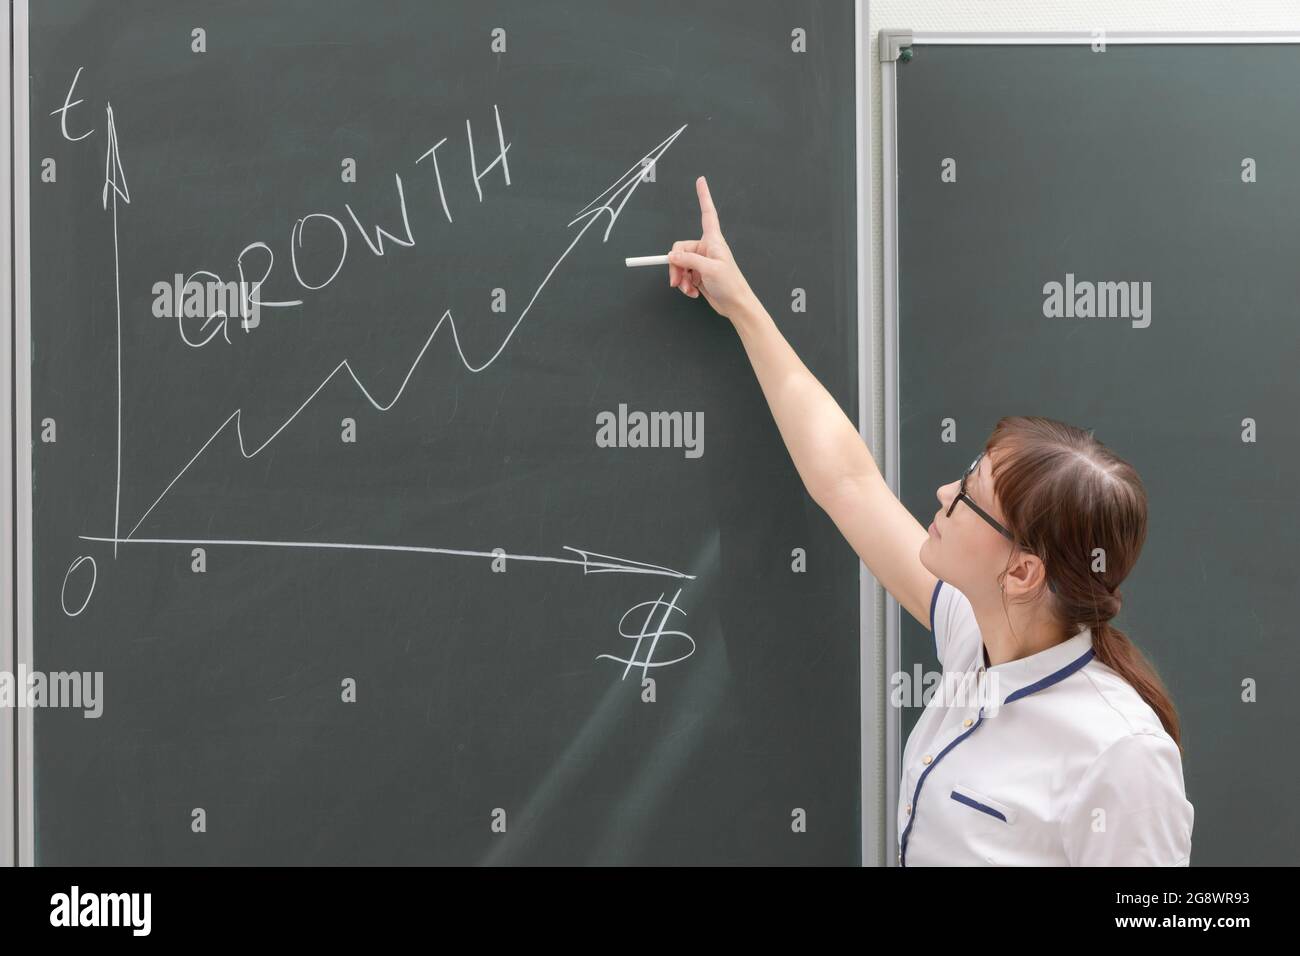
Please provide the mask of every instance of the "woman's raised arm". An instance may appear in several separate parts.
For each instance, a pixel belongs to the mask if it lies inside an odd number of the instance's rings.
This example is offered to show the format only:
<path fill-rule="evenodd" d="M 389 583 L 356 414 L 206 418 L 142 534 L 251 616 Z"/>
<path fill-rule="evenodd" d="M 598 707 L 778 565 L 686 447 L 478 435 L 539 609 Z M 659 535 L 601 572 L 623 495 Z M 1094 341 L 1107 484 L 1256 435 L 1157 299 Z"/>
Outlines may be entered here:
<path fill-rule="evenodd" d="M 929 629 L 929 601 L 938 578 L 922 565 L 917 554 L 928 533 L 888 488 L 865 441 L 831 395 L 805 366 L 748 285 L 725 242 L 704 176 L 697 178 L 696 185 L 701 211 L 702 238 L 675 242 L 669 256 L 669 283 L 690 297 L 704 296 L 714 310 L 730 320 L 738 333 L 788 451 L 810 496 L 824 509 L 874 576 L 916 619 Z"/>

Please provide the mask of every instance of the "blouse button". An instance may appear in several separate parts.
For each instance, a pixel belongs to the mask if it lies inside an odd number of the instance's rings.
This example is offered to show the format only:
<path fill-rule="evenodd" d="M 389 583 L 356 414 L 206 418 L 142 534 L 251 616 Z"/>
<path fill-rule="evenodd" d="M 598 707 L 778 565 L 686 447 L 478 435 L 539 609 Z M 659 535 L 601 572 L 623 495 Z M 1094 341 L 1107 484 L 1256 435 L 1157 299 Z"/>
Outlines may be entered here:
<path fill-rule="evenodd" d="M 927 754 L 922 759 L 922 764 L 928 764 L 932 761 L 932 756 Z"/>
<path fill-rule="evenodd" d="M 970 727 L 973 722 L 969 717 L 963 721 L 963 726 Z"/>
<path fill-rule="evenodd" d="M 910 815 L 911 809 L 911 805 L 912 804 L 908 803 L 905 809 L 905 813 L 906 815 Z"/>

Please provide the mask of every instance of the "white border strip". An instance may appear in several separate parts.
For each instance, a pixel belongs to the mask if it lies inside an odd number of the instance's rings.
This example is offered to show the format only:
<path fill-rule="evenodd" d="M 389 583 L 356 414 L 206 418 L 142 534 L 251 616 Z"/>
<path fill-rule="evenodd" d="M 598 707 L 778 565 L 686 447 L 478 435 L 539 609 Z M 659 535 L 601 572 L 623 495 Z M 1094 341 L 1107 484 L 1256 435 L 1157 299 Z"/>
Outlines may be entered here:
<path fill-rule="evenodd" d="M 30 369 L 30 202 L 28 43 L 28 0 L 13 0 L 13 102 L 15 238 L 14 255 L 15 325 L 16 426 L 17 498 L 15 521 L 17 532 L 17 666 L 32 669 L 32 528 Z M 23 708 L 17 710 L 17 854 L 20 867 L 34 864 L 33 709 Z"/>
<path fill-rule="evenodd" d="M 1099 26 L 1096 32 L 1103 34 L 1107 44 L 1185 44 L 1300 43 L 1300 33 L 1247 31 L 1193 32 L 1110 31 Z M 1093 30 L 1080 31 L 1022 32 L 960 32 L 920 31 L 913 33 L 912 44 L 1025 45 L 1051 45 L 1090 44 L 1095 37 Z"/>
<path fill-rule="evenodd" d="M 0 590 L 8 597 L 0 611 L 0 672 L 14 673 L 13 611 L 14 583 L 13 575 L 14 533 L 13 461 L 14 441 L 13 428 L 12 282 L 11 131 L 11 70 L 7 68 L 0 80 L 0 163 L 0 221 L 4 232 L 0 237 L 0 316 L 0 500 Z M 0 866 L 15 865 L 15 779 L 16 767 L 14 708 L 0 706 Z M 9 57 L 10 10 L 6 9 L 0 19 L 0 45 Z"/>
<path fill-rule="evenodd" d="M 880 64 L 882 109 L 882 212 L 883 302 L 886 453 L 885 477 L 895 494 L 900 493 L 898 397 L 898 216 L 896 63 L 882 60 Z M 1300 32 L 1189 32 L 1181 33 L 1104 31 L 1107 44 L 1300 44 Z M 944 32 L 922 31 L 912 33 L 912 44 L 1055 45 L 1092 43 L 1093 31 L 1031 32 Z M 898 834 L 896 811 L 901 770 L 901 713 L 893 706 L 885 708 L 887 795 L 886 833 L 891 849 L 889 865 L 897 865 Z M 891 594 L 886 591 L 886 674 L 897 674 L 901 659 L 900 606 Z"/>
<path fill-rule="evenodd" d="M 855 0 L 856 31 L 855 58 L 856 170 L 858 424 L 860 433 L 870 450 L 877 448 L 874 432 L 875 405 L 872 358 L 874 354 L 872 311 L 871 202 L 871 129 L 872 107 L 870 59 L 870 26 L 866 0 Z M 878 743 L 882 726 L 882 703 L 877 692 L 882 677 L 879 666 L 881 642 L 876 632 L 878 583 L 865 563 L 860 561 L 859 588 L 860 615 L 859 632 L 860 673 L 859 677 L 861 753 L 860 757 L 861 865 L 880 866 L 882 859 L 880 822 L 883 814 L 881 784 L 887 763 Z"/>

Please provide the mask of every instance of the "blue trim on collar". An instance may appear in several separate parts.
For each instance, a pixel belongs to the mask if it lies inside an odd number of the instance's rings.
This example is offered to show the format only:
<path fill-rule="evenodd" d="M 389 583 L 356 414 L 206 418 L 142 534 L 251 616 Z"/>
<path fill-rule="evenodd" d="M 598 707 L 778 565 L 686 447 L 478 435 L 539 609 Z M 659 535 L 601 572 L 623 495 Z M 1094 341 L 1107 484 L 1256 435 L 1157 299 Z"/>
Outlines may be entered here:
<path fill-rule="evenodd" d="M 1068 665 L 1034 683 L 1021 688 L 1008 696 L 1002 703 L 1007 703 L 1043 689 L 1067 677 L 1087 664 L 1095 656 L 1095 648 L 1090 648 Z"/>
<path fill-rule="evenodd" d="M 944 582 L 940 579 L 938 579 L 932 594 L 930 605 L 930 626 L 933 638 L 934 636 L 936 657 L 940 654 L 934 625 L 935 617 L 934 618 L 939 591 Z"/>

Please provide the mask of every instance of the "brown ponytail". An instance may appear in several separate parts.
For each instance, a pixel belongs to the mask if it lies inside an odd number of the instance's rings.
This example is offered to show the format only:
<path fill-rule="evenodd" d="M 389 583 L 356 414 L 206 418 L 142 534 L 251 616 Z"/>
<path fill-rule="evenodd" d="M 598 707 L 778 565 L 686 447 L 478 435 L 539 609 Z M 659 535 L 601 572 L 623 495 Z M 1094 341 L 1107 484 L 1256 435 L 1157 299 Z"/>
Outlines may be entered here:
<path fill-rule="evenodd" d="M 1054 610 L 1070 635 L 1090 626 L 1096 659 L 1123 677 L 1157 714 L 1167 732 L 1182 750 L 1178 715 L 1168 693 L 1151 663 L 1124 633 L 1110 623 L 1123 606 L 1119 586 L 1135 565 L 1146 537 L 1148 499 L 1137 472 L 1085 430 L 1051 419 L 1031 415 L 1001 418 L 984 448 L 993 460 L 994 492 L 1021 547 L 1041 557 L 1053 590 Z"/>

